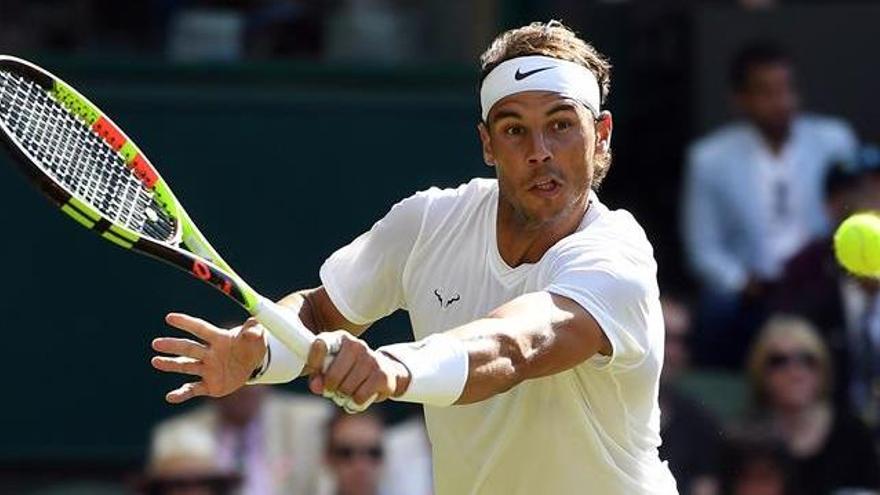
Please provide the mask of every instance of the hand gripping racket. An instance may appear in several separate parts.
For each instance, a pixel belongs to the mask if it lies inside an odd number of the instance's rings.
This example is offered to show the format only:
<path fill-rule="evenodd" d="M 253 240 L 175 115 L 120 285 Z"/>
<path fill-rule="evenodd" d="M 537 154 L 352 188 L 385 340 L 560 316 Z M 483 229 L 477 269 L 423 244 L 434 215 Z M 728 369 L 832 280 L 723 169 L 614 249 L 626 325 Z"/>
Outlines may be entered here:
<path fill-rule="evenodd" d="M 285 314 L 288 310 L 261 296 L 244 282 L 220 256 L 201 233 L 142 151 L 100 110 L 74 89 L 43 69 L 18 58 L 0 55 L 0 140 L 7 146 L 19 167 L 34 184 L 69 217 L 116 245 L 154 257 L 187 272 L 224 293 L 243 307 L 289 348 L 304 360 L 315 335 L 290 316 Z"/>

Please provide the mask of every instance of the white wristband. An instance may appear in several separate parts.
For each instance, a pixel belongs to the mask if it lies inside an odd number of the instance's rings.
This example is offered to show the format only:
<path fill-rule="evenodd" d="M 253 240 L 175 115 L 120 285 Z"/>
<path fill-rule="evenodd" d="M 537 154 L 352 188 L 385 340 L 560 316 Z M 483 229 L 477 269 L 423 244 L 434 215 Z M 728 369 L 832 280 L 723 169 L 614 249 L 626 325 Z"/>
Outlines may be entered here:
<path fill-rule="evenodd" d="M 462 394 L 468 375 L 468 354 L 462 342 L 452 336 L 438 333 L 416 342 L 384 346 L 377 349 L 398 360 L 407 367 L 411 375 L 409 384 L 406 390 L 401 396 L 391 398 L 396 401 L 413 402 L 442 407 L 452 405 Z"/>
<path fill-rule="evenodd" d="M 260 371 L 257 376 L 247 382 L 248 385 L 263 384 L 277 384 L 290 382 L 298 377 L 301 373 L 305 365 L 305 361 L 293 352 L 285 345 L 268 331 L 264 329 L 264 337 L 267 348 L 267 353 Z"/>

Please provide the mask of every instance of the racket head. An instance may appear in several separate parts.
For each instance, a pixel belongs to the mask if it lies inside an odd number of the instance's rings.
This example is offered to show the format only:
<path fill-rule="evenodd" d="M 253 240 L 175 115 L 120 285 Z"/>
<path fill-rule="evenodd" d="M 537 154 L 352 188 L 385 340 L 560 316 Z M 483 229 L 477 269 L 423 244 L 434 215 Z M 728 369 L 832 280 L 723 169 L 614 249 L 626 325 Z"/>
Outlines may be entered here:
<path fill-rule="evenodd" d="M 180 209 L 174 196 L 146 157 L 132 140 L 108 117 L 77 91 L 50 73 L 26 61 L 8 56 L 0 56 L 0 128 L 3 140 L 17 157 L 16 162 L 39 188 L 66 213 L 86 227 L 95 229 L 114 243 L 132 244 L 142 237 L 173 245 L 179 244 L 182 234 L 179 221 Z"/>
<path fill-rule="evenodd" d="M 107 240 L 124 248 L 138 251 L 175 265 L 220 290 L 250 311 L 256 307 L 257 296 L 231 269 L 207 241 L 183 209 L 167 184 L 137 145 L 100 109 L 72 87 L 49 72 L 29 62 L 16 57 L 0 55 L 0 139 L 14 158 L 14 162 L 39 189 L 66 214 L 85 227 L 95 231 Z"/>

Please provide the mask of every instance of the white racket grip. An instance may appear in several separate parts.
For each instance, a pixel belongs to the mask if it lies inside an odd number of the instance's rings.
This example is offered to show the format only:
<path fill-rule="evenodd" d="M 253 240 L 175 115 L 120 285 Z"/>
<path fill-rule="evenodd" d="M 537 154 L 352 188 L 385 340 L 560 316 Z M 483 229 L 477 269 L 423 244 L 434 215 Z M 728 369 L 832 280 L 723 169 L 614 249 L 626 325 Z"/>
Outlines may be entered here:
<path fill-rule="evenodd" d="M 303 324 L 294 312 L 265 298 L 260 297 L 257 308 L 253 315 L 268 331 L 305 362 L 308 357 L 310 347 L 315 338 L 314 334 L 307 328 Z"/>
<path fill-rule="evenodd" d="M 275 368 L 270 376 L 290 376 L 290 380 L 294 379 L 301 373 L 308 356 L 309 350 L 316 337 L 302 322 L 296 313 L 291 309 L 273 302 L 260 296 L 257 308 L 253 315 L 271 335 L 267 337 L 267 344 L 270 349 L 275 347 L 272 342 L 273 338 L 282 344 L 292 355 L 286 357 L 291 359 L 281 359 L 280 369 L 275 364 L 275 359 L 268 363 L 270 369 Z M 328 352 L 324 359 L 321 372 L 325 372 L 338 352 L 338 346 L 329 345 Z M 256 380 L 255 383 L 280 383 L 269 378 L 265 380 Z M 282 354 L 276 351 L 275 355 Z M 264 373 L 270 370 L 263 370 Z"/>

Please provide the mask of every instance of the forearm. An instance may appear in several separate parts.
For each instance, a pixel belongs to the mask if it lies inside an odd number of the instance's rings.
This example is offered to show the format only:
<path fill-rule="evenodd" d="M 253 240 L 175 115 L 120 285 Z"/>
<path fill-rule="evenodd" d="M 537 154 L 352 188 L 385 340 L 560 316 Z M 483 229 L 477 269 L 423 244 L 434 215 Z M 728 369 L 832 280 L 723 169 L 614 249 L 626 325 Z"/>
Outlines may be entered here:
<path fill-rule="evenodd" d="M 540 342 L 548 338 L 541 325 L 529 330 L 515 327 L 509 320 L 487 317 L 451 330 L 447 333 L 461 342 L 468 356 L 468 374 L 464 389 L 456 404 L 466 404 L 480 401 L 508 390 L 536 374 L 537 362 L 536 350 L 540 348 Z"/>
<path fill-rule="evenodd" d="M 566 298 L 544 292 L 525 295 L 502 306 L 485 317 L 415 343 L 387 346 L 381 349 L 407 366 L 412 376 L 412 381 L 405 380 L 397 395 L 403 400 L 439 405 L 466 404 L 480 401 L 504 392 L 526 380 L 554 374 L 577 365 L 597 352 L 610 353 L 610 345 L 596 322 L 574 302 Z"/>
<path fill-rule="evenodd" d="M 552 295 L 545 293 L 536 293 L 524 297 L 500 308 L 488 316 L 447 332 L 462 342 L 468 354 L 468 378 L 461 396 L 456 403 L 463 404 L 477 402 L 506 391 L 526 380 L 547 376 L 566 370 L 580 363 L 593 346 L 584 344 L 584 333 L 574 328 L 574 314 L 552 303 Z"/>

